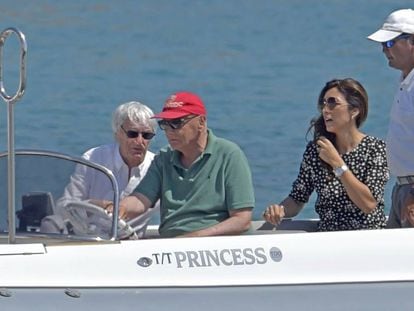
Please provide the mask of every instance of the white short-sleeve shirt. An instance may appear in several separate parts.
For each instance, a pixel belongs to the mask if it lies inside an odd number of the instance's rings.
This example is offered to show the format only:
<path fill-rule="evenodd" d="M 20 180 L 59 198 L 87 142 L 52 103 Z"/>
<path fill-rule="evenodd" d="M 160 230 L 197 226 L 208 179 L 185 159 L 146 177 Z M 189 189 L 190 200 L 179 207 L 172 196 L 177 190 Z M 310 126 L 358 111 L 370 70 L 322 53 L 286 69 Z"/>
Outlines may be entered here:
<path fill-rule="evenodd" d="M 392 106 L 390 116 L 390 123 L 386 142 L 387 144 L 387 159 L 391 174 L 395 176 L 401 176 L 414 175 L 414 68 L 406 78 L 401 81 Z"/>

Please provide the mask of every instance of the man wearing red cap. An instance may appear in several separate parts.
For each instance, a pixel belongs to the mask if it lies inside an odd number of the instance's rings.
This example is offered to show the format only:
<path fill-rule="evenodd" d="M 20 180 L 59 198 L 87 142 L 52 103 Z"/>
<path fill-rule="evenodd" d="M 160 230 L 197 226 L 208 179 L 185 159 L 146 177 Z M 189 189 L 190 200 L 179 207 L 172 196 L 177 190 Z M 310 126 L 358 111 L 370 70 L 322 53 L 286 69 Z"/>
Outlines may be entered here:
<path fill-rule="evenodd" d="M 395 96 L 391 111 L 390 121 L 386 144 L 387 142 L 387 158 L 391 174 L 396 177 L 396 183 L 393 188 L 392 205 L 387 225 L 387 227 L 393 228 L 408 227 L 414 227 L 414 114 L 414 10 L 410 9 L 401 9 L 393 12 L 387 17 L 381 28 L 369 36 L 368 39 L 381 43 L 383 52 L 387 58 L 389 66 L 401 71 L 401 75 L 397 92 Z"/>
<path fill-rule="evenodd" d="M 227 140 L 215 136 L 207 126 L 206 110 L 202 101 L 197 95 L 187 92 L 179 92 L 167 98 L 162 112 L 154 116 L 158 121 L 159 127 L 164 130 L 170 145 L 163 149 L 154 159 L 145 177 L 131 195 L 121 201 L 120 216 L 126 219 L 135 217 L 150 208 L 160 199 L 161 207 L 161 222 L 159 228 L 159 232 L 162 237 L 192 236 L 232 235 L 244 233 L 249 230 L 254 199 L 253 187 L 251 174 L 246 157 L 240 148 L 235 144 Z"/>

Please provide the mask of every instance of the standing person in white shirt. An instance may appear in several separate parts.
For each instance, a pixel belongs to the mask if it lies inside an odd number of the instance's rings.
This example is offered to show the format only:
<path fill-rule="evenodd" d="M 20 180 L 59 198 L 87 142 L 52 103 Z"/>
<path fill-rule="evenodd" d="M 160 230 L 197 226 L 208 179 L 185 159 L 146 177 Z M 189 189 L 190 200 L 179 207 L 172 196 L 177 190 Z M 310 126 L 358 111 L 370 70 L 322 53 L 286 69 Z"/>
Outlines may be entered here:
<path fill-rule="evenodd" d="M 387 227 L 391 228 L 410 227 L 414 227 L 414 221 L 410 220 L 410 214 L 414 213 L 410 211 L 409 207 L 414 203 L 414 150 L 414 10 L 410 9 L 402 9 L 393 12 L 389 15 L 380 29 L 369 36 L 368 39 L 378 42 L 382 44 L 382 50 L 388 61 L 389 66 L 402 72 L 397 92 L 395 95 L 391 111 L 389 128 L 387 138 L 387 157 L 391 174 L 395 176 L 397 181 L 393 189 L 392 198 L 392 205 L 388 221 Z"/>
<path fill-rule="evenodd" d="M 150 140 L 155 136 L 157 125 L 156 119 L 150 119 L 154 115 L 152 110 L 145 105 L 135 101 L 131 101 L 120 105 L 116 109 L 113 114 L 112 121 L 112 126 L 115 142 L 90 149 L 84 153 L 82 157 L 105 167 L 112 171 L 118 183 L 120 199 L 130 194 L 137 186 L 145 175 L 154 157 L 154 153 L 148 150 L 150 144 Z M 81 166 L 75 174 L 71 177 L 71 181 L 65 189 L 62 199 L 88 200 L 92 203 L 105 207 L 105 204 L 112 204 L 113 196 L 113 189 L 107 178 L 100 172 Z M 159 212 L 159 207 L 158 203 L 154 209 L 150 209 L 145 213 L 135 218 L 128 221 L 128 223 L 135 231 L 139 237 L 143 236 L 148 223 L 153 214 Z"/>

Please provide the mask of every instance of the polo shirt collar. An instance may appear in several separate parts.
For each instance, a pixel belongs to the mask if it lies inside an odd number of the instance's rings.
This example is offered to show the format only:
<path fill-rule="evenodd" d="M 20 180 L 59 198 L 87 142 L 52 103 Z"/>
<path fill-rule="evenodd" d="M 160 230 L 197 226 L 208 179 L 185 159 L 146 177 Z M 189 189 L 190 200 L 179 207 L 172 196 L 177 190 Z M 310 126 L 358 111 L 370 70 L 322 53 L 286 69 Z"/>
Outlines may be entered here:
<path fill-rule="evenodd" d="M 208 129 L 208 138 L 207 145 L 204 151 L 203 150 L 203 154 L 212 154 L 213 152 L 214 146 L 217 139 L 215 135 L 213 134 L 212 130 Z"/>

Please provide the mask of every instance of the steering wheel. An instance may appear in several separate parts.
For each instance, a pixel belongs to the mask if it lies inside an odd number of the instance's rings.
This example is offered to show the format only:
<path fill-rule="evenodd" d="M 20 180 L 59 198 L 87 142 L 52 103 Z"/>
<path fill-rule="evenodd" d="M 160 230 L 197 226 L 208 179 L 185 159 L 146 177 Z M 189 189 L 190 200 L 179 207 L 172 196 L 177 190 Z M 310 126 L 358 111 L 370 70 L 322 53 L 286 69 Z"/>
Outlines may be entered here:
<path fill-rule="evenodd" d="M 110 237 L 112 226 L 112 214 L 103 209 L 102 208 L 87 201 L 73 200 L 65 200 L 64 207 L 66 217 L 72 226 L 73 232 L 77 235 L 91 235 L 106 238 Z M 118 223 L 118 237 L 121 239 L 136 239 L 138 238 L 132 227 L 123 220 L 119 218 Z"/>

